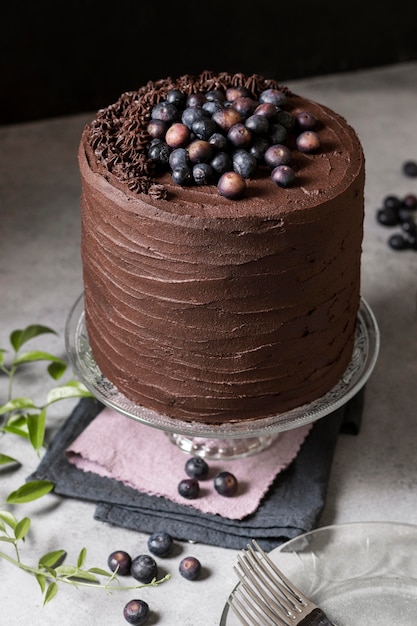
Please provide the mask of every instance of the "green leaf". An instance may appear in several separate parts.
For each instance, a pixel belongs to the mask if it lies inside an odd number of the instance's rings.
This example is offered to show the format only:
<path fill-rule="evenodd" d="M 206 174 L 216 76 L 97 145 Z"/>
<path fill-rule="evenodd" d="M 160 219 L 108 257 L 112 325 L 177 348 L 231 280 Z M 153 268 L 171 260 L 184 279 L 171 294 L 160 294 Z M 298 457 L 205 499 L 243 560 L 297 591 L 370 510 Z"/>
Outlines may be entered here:
<path fill-rule="evenodd" d="M 39 567 L 56 567 L 58 563 L 60 563 L 66 555 L 66 551 L 61 549 L 47 553 L 39 559 Z"/>
<path fill-rule="evenodd" d="M 97 567 L 92 567 L 88 569 L 88 572 L 102 576 L 108 577 L 112 578 L 113 574 L 101 568 Z"/>
<path fill-rule="evenodd" d="M 4 465 L 8 464 L 13 463 L 20 465 L 22 464 L 18 461 L 18 460 L 14 458 L 4 454 L 0 454 L 0 465 Z"/>
<path fill-rule="evenodd" d="M 78 568 L 82 568 L 85 563 L 87 554 L 87 551 L 85 547 L 83 547 L 80 552 L 78 556 L 77 562 L 77 566 Z"/>
<path fill-rule="evenodd" d="M 0 407 L 0 415 L 2 415 L 13 411 L 25 409 L 30 409 L 37 408 L 31 399 L 27 397 L 19 397 L 9 401 Z"/>
<path fill-rule="evenodd" d="M 56 582 L 52 582 L 48 585 L 44 598 L 44 606 L 54 598 L 58 592 L 58 586 Z"/>
<path fill-rule="evenodd" d="M 17 518 L 10 512 L 5 510 L 1 510 L 0 513 L 0 519 L 1 519 L 10 527 L 14 530 L 18 522 Z"/>
<path fill-rule="evenodd" d="M 73 379 L 64 385 L 55 388 L 50 391 L 47 396 L 47 406 L 55 402 L 66 399 L 76 397 L 92 397 L 92 395 L 82 383 Z"/>
<path fill-rule="evenodd" d="M 67 368 L 67 364 L 63 361 L 53 361 L 48 367 L 48 371 L 51 377 L 55 380 L 56 380 L 60 379 L 65 372 Z"/>
<path fill-rule="evenodd" d="M 62 366 L 66 367 L 66 363 L 61 359 L 47 352 L 36 350 L 23 353 L 19 356 L 13 361 L 12 365 L 15 366 L 25 363 L 37 361 L 49 361 L 60 364 L 61 368 Z"/>
<path fill-rule="evenodd" d="M 3 365 L 4 361 L 4 354 L 8 351 L 0 347 L 0 366 Z"/>
<path fill-rule="evenodd" d="M 4 537 L 0 536 L 0 541 L 2 541 L 10 543 L 15 544 L 16 540 L 14 538 Z"/>
<path fill-rule="evenodd" d="M 47 494 L 53 489 L 54 485 L 51 481 L 36 480 L 34 481 L 30 481 L 23 485 L 15 491 L 9 494 L 6 501 L 7 503 L 14 504 L 26 503 L 37 499 Z"/>
<path fill-rule="evenodd" d="M 35 451 L 39 454 L 42 447 L 44 443 L 45 429 L 46 419 L 46 408 L 38 414 L 28 414 L 27 419 L 27 423 L 30 441 Z"/>
<path fill-rule="evenodd" d="M 31 524 L 30 518 L 26 517 L 25 517 L 20 520 L 16 526 L 14 531 L 16 539 L 23 539 L 27 534 L 30 528 L 30 524 Z"/>
<path fill-rule="evenodd" d="M 46 578 L 44 575 L 40 574 L 35 574 L 35 577 L 40 587 L 42 593 L 44 593 L 46 586 Z"/>
<path fill-rule="evenodd" d="M 16 352 L 19 350 L 22 345 L 31 339 L 43 334 L 47 333 L 52 334 L 57 334 L 54 330 L 46 326 L 42 325 L 34 324 L 36 325 L 28 325 L 25 329 L 21 330 L 14 330 L 10 335 L 10 342 Z"/>

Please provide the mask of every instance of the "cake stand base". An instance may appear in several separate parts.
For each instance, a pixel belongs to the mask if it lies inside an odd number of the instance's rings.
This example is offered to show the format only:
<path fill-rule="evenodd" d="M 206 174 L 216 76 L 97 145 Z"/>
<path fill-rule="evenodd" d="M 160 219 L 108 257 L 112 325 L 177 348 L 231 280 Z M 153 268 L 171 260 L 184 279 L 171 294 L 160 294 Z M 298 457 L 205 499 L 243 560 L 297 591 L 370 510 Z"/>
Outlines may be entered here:
<path fill-rule="evenodd" d="M 185 422 L 136 404 L 124 396 L 102 373 L 94 360 L 88 338 L 85 322 L 83 295 L 82 294 L 73 307 L 68 318 L 65 334 L 67 352 L 75 373 L 93 395 L 106 406 L 128 417 L 155 428 L 165 431 L 171 441 L 187 454 L 214 459 L 234 459 L 256 454 L 270 446 L 276 439 L 280 432 L 298 427 L 315 421 L 331 413 L 342 406 L 360 390 L 368 379 L 375 365 L 379 349 L 379 333 L 377 323 L 371 310 L 365 301 L 361 300 L 355 339 L 355 344 L 351 362 L 337 385 L 326 394 L 309 404 L 300 406 L 285 413 L 249 420 L 213 425 L 197 422 Z"/>
<path fill-rule="evenodd" d="M 267 448 L 278 439 L 279 434 L 254 437 L 219 439 L 215 439 L 196 437 L 192 437 L 176 433 L 166 433 L 170 440 L 174 444 L 187 454 L 208 459 L 224 459 L 229 460 L 247 457 L 252 455 L 257 454 Z"/>

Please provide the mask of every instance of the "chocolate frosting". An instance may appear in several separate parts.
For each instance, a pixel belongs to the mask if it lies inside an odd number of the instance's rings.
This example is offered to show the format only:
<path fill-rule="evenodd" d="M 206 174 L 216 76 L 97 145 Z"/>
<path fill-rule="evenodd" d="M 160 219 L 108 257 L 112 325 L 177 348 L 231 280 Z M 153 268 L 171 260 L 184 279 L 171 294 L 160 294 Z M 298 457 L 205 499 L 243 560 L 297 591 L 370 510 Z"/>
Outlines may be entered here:
<path fill-rule="evenodd" d="M 292 189 L 277 188 L 264 171 L 248 182 L 246 195 L 235 202 L 220 196 L 215 186 L 183 188 L 171 182 L 170 174 L 157 175 L 146 160 L 144 123 L 150 107 L 179 82 L 167 79 L 121 96 L 117 103 L 98 113 L 97 118 L 85 128 L 80 144 L 79 163 L 82 181 L 82 252 L 87 328 L 93 355 L 104 375 L 132 400 L 161 413 L 187 421 L 218 423 L 269 416 L 306 404 L 326 393 L 340 380 L 352 356 L 360 292 L 360 264 L 363 227 L 364 157 L 355 131 L 337 113 L 286 90 L 290 113 L 308 109 L 317 117 L 322 148 L 317 154 L 301 154 L 292 146 L 298 182 Z M 254 92 L 277 83 L 260 78 L 206 73 L 197 79 L 180 78 L 181 88 L 190 92 L 236 83 L 250 85 Z"/>

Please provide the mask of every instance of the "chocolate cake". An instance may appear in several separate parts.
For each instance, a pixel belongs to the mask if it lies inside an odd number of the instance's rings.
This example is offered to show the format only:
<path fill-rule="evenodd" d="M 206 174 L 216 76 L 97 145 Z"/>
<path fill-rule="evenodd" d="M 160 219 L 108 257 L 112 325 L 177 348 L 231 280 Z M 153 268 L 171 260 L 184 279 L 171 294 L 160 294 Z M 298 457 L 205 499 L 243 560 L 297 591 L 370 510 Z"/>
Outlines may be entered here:
<path fill-rule="evenodd" d="M 83 132 L 79 150 L 79 165 L 82 183 L 82 254 L 86 325 L 93 356 L 102 373 L 131 401 L 174 419 L 212 424 L 262 418 L 289 411 L 323 396 L 340 380 L 352 357 L 360 295 L 360 269 L 364 206 L 364 157 L 358 137 L 343 117 L 326 107 L 295 94 L 275 81 L 254 75 L 203 72 L 200 76 L 160 80 L 121 95 L 118 101 L 99 112 Z M 227 138 L 226 147 L 221 149 L 190 125 L 187 140 L 178 147 L 184 129 L 178 126 L 171 133 L 173 146 L 167 143 L 167 129 L 185 121 L 184 110 L 217 100 L 214 109 L 239 110 L 241 135 L 245 135 L 250 116 L 268 113 L 268 126 L 283 135 L 252 131 L 252 140 L 243 149 L 256 157 L 256 170 L 244 171 L 254 160 L 245 156 L 240 167 L 233 159 L 240 148 L 227 128 L 213 127 Z M 187 151 L 190 176 L 180 182 L 168 158 L 177 148 Z M 220 180 L 224 172 L 208 168 L 217 152 L 226 152 L 230 189 Z M 189 143 L 199 140 L 212 145 L 210 158 L 197 157 L 191 164 Z M 266 161 L 265 148 L 272 144 L 277 157 L 285 153 L 286 161 Z M 183 100 L 168 120 L 168 107 L 180 93 Z M 233 91 L 247 100 L 245 112 L 237 106 Z M 253 148 L 255 136 L 264 147 L 262 155 Z M 191 178 L 195 163 L 199 165 L 199 177 Z"/>

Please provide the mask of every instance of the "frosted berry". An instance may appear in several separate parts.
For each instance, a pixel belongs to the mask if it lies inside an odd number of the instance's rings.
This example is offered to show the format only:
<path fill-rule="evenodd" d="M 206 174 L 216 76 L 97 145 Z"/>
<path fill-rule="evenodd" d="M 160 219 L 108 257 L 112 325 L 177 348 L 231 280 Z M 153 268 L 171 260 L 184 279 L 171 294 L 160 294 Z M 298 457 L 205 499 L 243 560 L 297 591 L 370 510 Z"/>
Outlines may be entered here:
<path fill-rule="evenodd" d="M 275 144 L 267 148 L 265 152 L 264 157 L 265 163 L 272 168 L 274 168 L 280 165 L 288 165 L 291 160 L 291 153 L 290 149 L 286 146 L 281 144 Z"/>
<path fill-rule="evenodd" d="M 193 178 L 191 168 L 185 165 L 175 167 L 172 171 L 171 174 L 173 182 L 181 186 L 187 186 L 193 182 Z"/>
<path fill-rule="evenodd" d="M 201 107 L 205 103 L 206 99 L 205 95 L 201 93 L 192 93 L 187 96 L 186 101 L 186 106 L 189 107 Z"/>
<path fill-rule="evenodd" d="M 148 151 L 148 157 L 153 161 L 159 165 L 163 167 L 167 166 L 169 163 L 170 148 L 164 141 L 159 139 L 155 139 L 151 144 Z"/>
<path fill-rule="evenodd" d="M 219 89 L 214 89 L 209 91 L 208 91 L 205 96 L 206 96 L 206 101 L 212 101 L 219 102 L 221 103 L 225 101 L 226 97 L 226 96 L 223 90 Z"/>
<path fill-rule="evenodd" d="M 181 114 L 181 122 L 185 125 L 191 130 L 193 123 L 199 120 L 207 118 L 208 116 L 207 112 L 200 108 L 191 107 L 187 107 Z"/>
<path fill-rule="evenodd" d="M 263 102 L 256 107 L 254 111 L 254 115 L 259 115 L 267 117 L 270 121 L 276 119 L 279 111 L 279 108 L 274 104 L 270 102 Z"/>
<path fill-rule="evenodd" d="M 275 123 L 270 126 L 268 136 L 270 140 L 271 144 L 285 144 L 288 139 L 288 132 L 286 128 L 282 124 L 278 123 Z"/>
<path fill-rule="evenodd" d="M 242 97 L 250 97 L 250 93 L 248 89 L 243 86 L 233 86 L 235 87 L 230 87 L 226 89 L 226 99 L 228 102 L 232 102 L 236 100 L 237 98 Z"/>
<path fill-rule="evenodd" d="M 169 556 L 172 550 L 174 544 L 172 536 L 166 532 L 162 531 L 160 532 L 156 532 L 150 535 L 147 543 L 149 551 L 153 554 L 159 557 L 163 558 Z"/>
<path fill-rule="evenodd" d="M 134 578 L 142 583 L 147 584 L 151 582 L 157 576 L 158 572 L 156 561 L 154 560 L 152 556 L 146 554 L 142 554 L 132 559 L 131 568 L 130 572 L 133 578 Z"/>
<path fill-rule="evenodd" d="M 236 494 L 238 487 L 238 482 L 236 477 L 232 473 L 227 471 L 224 471 L 217 474 L 214 479 L 214 488 L 220 495 L 228 497 L 234 496 Z"/>
<path fill-rule="evenodd" d="M 131 564 L 131 557 L 126 551 L 122 550 L 118 550 L 111 553 L 108 558 L 108 566 L 111 571 L 115 572 L 117 568 L 117 574 L 123 576 L 130 574 Z"/>
<path fill-rule="evenodd" d="M 166 102 L 172 104 L 176 105 L 177 107 L 181 107 L 184 105 L 186 98 L 185 94 L 178 89 L 172 89 L 167 93 L 166 98 Z"/>
<path fill-rule="evenodd" d="M 268 139 L 261 137 L 257 137 L 253 142 L 249 149 L 249 153 L 261 164 L 264 160 L 264 156 L 266 151 L 270 145 L 270 143 Z"/>
<path fill-rule="evenodd" d="M 409 177 L 417 177 L 417 162 L 413 160 L 409 160 L 409 161 L 404 162 L 402 169 L 404 174 Z"/>
<path fill-rule="evenodd" d="M 294 170 L 290 166 L 286 165 L 279 165 L 272 170 L 271 175 L 271 180 L 277 185 L 284 188 L 292 187 L 295 183 L 296 177 Z"/>
<path fill-rule="evenodd" d="M 203 479 L 207 477 L 209 473 L 209 466 L 203 457 L 192 457 L 186 461 L 185 466 L 185 472 L 189 477 L 199 479 Z"/>
<path fill-rule="evenodd" d="M 188 151 L 184 148 L 177 148 L 172 150 L 169 156 L 169 166 L 173 169 L 177 167 L 184 166 L 190 166 L 190 161 Z"/>
<path fill-rule="evenodd" d="M 192 123 L 191 129 L 195 136 L 199 139 L 205 140 L 209 140 L 210 136 L 217 131 L 217 126 L 213 119 L 209 117 L 204 117 L 197 120 Z"/>
<path fill-rule="evenodd" d="M 232 105 L 234 109 L 238 111 L 243 119 L 245 119 L 253 113 L 257 106 L 258 102 L 250 97 L 239 97 L 234 100 Z"/>
<path fill-rule="evenodd" d="M 220 178 L 217 185 L 218 190 L 220 194 L 229 199 L 235 199 L 240 198 L 243 194 L 246 188 L 246 183 L 243 177 L 239 173 L 235 172 L 225 172 Z"/>
<path fill-rule="evenodd" d="M 128 602 L 125 606 L 123 612 L 124 617 L 126 621 L 134 626 L 140 626 L 144 624 L 147 620 L 149 616 L 149 605 L 145 601 L 138 599 L 133 599 Z"/>
<path fill-rule="evenodd" d="M 297 137 L 296 142 L 297 147 L 301 152 L 306 153 L 311 153 L 317 151 L 320 147 L 320 140 L 318 134 L 314 131 L 308 131 L 303 132 Z"/>
<path fill-rule="evenodd" d="M 182 576 L 188 580 L 194 581 L 199 578 L 201 571 L 201 564 L 199 560 L 195 557 L 191 556 L 187 556 L 182 559 L 179 564 L 179 572 Z"/>
<path fill-rule="evenodd" d="M 223 151 L 226 150 L 227 146 L 227 137 L 223 134 L 218 132 L 214 132 L 209 138 L 209 142 L 213 147 L 214 149 Z"/>
<path fill-rule="evenodd" d="M 182 479 L 178 485 L 178 493 L 183 497 L 187 499 L 194 499 L 198 498 L 200 489 L 198 480 L 194 478 L 190 478 L 186 479 Z"/>

